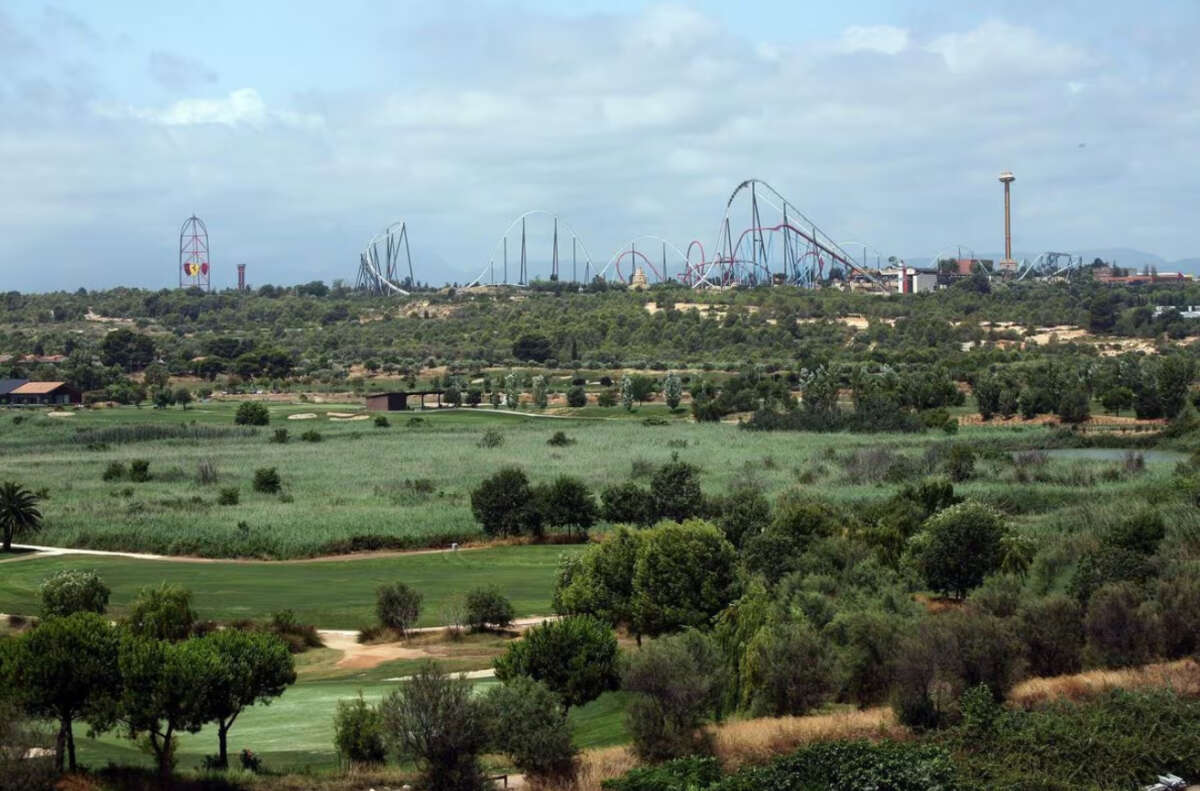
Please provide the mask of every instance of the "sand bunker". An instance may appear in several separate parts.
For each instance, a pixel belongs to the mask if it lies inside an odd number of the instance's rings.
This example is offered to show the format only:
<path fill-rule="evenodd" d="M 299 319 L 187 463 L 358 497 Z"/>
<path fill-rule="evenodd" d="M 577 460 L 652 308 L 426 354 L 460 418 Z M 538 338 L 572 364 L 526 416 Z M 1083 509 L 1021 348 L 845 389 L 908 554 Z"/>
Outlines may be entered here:
<path fill-rule="evenodd" d="M 361 421 L 370 419 L 370 415 L 359 415 L 343 417 L 330 417 L 331 422 L 348 422 Z"/>
<path fill-rule="evenodd" d="M 315 413 L 299 413 L 293 414 L 287 417 L 288 420 L 305 420 L 314 419 L 318 417 Z"/>
<path fill-rule="evenodd" d="M 346 418 L 355 417 L 358 413 L 346 412 L 327 412 L 326 415 L 331 418 Z"/>
<path fill-rule="evenodd" d="M 52 411 L 46 414 L 51 417 L 71 417 L 75 416 L 75 412 Z"/>

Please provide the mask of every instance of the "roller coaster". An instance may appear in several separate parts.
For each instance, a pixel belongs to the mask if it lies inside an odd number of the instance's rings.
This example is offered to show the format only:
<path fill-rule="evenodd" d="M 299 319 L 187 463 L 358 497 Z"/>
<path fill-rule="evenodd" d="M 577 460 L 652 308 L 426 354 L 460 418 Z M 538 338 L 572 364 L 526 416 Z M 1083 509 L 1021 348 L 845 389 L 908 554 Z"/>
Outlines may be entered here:
<path fill-rule="evenodd" d="M 675 282 L 695 288 L 770 285 L 816 287 L 857 278 L 869 287 L 885 288 L 865 265 L 866 251 L 862 265 L 773 187 L 760 179 L 748 179 L 737 185 L 727 200 L 714 242 L 708 248 L 697 238 L 682 248 L 661 237 L 649 234 L 635 237 L 619 248 L 600 266 L 593 262 L 584 243 L 569 222 L 556 212 L 541 209 L 524 212 L 510 223 L 495 244 L 482 271 L 465 287 L 525 285 L 536 279 L 566 280 L 568 260 L 570 282 L 588 283 L 597 279 L 630 283 L 639 269 L 647 283 Z M 407 226 L 399 220 L 372 238 L 360 255 L 356 287 L 367 293 L 407 295 L 416 283 Z M 535 259 L 549 262 L 549 272 L 531 273 L 532 245 L 548 242 L 548 256 Z"/>

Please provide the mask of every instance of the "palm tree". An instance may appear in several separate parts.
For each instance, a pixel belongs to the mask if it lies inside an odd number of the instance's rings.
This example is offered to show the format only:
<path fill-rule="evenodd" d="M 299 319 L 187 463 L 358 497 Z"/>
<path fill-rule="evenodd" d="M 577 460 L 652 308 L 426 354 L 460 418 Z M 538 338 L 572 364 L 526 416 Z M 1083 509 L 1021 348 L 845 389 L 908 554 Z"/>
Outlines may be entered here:
<path fill-rule="evenodd" d="M 13 481 L 0 483 L 0 531 L 3 537 L 3 551 L 10 552 L 13 535 L 35 531 L 40 527 L 42 516 L 37 506 L 38 497 L 21 485 Z"/>

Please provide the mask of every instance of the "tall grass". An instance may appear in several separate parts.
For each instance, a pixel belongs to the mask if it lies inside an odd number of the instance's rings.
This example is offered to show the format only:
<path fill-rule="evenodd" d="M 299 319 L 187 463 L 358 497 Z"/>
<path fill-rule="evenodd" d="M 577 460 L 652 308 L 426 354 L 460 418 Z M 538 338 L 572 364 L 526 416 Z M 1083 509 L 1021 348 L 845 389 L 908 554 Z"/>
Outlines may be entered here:
<path fill-rule="evenodd" d="M 1186 697 L 1200 697 L 1200 665 L 1190 659 L 1121 669 L 1095 670 L 1057 677 L 1029 679 L 1019 684 L 1009 694 L 1008 703 L 1017 708 L 1032 709 L 1053 701 L 1064 700 L 1075 702 L 1091 699 L 1114 689 L 1132 690 L 1169 688 Z"/>
<path fill-rule="evenodd" d="M 226 439 L 243 439 L 257 436 L 258 429 L 245 426 L 216 426 L 197 424 L 132 424 L 118 425 L 80 431 L 72 437 L 73 443 L 86 446 L 91 445 L 122 444 L 171 439 L 202 441 Z"/>

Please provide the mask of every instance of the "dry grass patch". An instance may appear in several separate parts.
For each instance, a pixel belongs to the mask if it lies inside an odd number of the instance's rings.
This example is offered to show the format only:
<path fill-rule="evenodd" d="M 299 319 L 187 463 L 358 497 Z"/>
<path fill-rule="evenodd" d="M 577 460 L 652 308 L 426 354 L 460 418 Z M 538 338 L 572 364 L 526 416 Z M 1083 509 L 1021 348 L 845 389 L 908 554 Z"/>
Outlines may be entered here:
<path fill-rule="evenodd" d="M 1025 709 L 1031 709 L 1055 700 L 1081 701 L 1093 698 L 1103 693 L 1117 688 L 1131 690 L 1150 688 L 1170 688 L 1186 697 L 1200 697 L 1200 665 L 1189 658 L 1174 662 L 1153 664 L 1132 668 L 1088 671 L 1083 673 L 1046 678 L 1033 678 L 1019 684 L 1009 693 L 1008 700 L 1010 705 Z"/>
<path fill-rule="evenodd" d="M 546 791 L 601 791 L 603 781 L 621 776 L 640 764 L 629 747 L 616 746 L 584 751 L 580 754 L 577 774 L 574 781 L 563 781 L 545 786 Z"/>
<path fill-rule="evenodd" d="M 793 751 L 806 744 L 826 741 L 900 739 L 909 736 L 908 729 L 896 722 L 891 709 L 886 706 L 862 710 L 852 710 L 797 717 L 768 718 L 734 721 L 710 728 L 715 754 L 727 771 L 734 771 L 743 765 L 761 763 Z"/>

